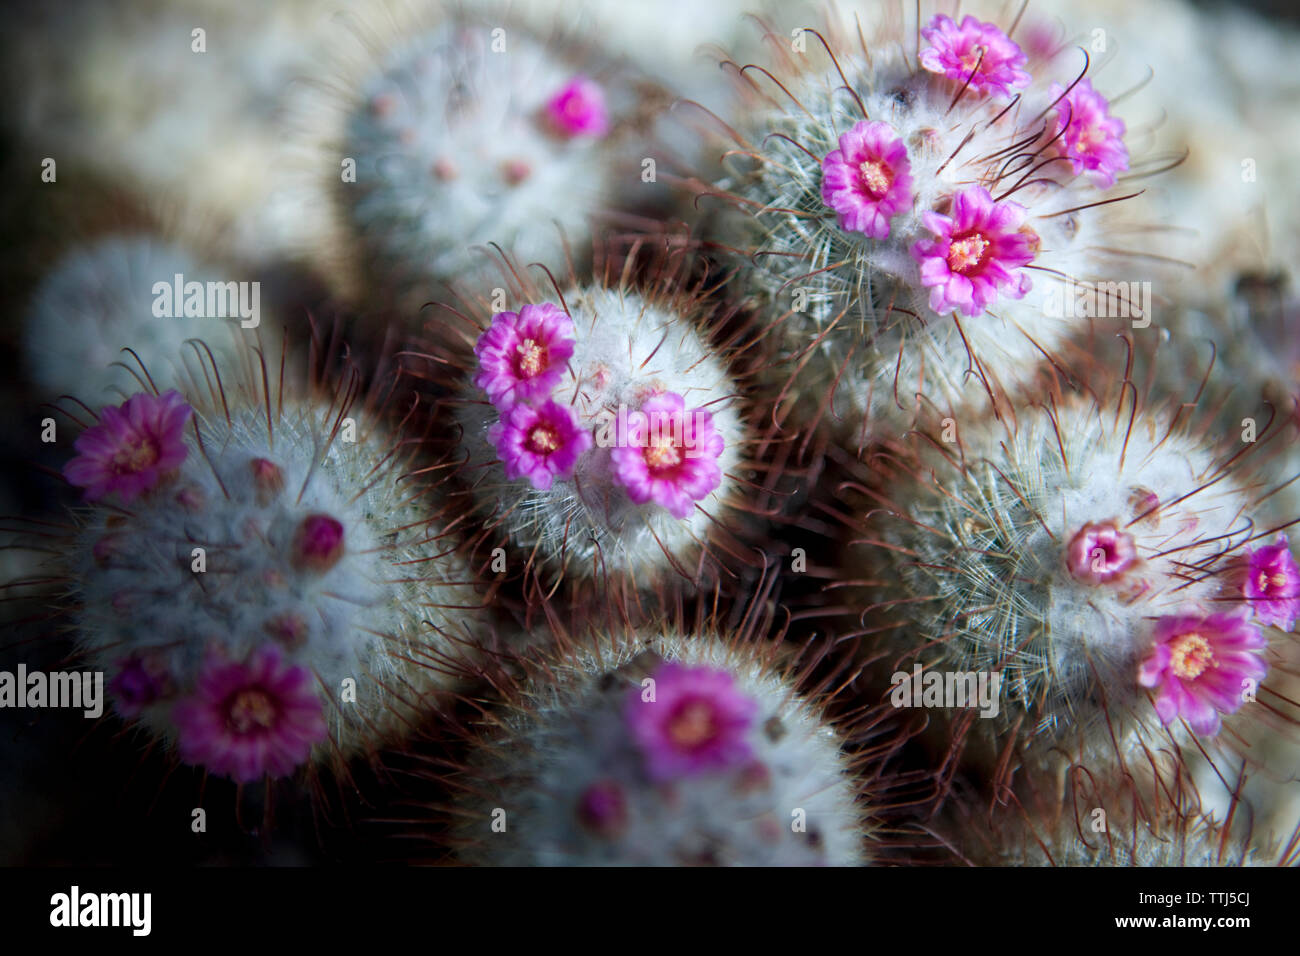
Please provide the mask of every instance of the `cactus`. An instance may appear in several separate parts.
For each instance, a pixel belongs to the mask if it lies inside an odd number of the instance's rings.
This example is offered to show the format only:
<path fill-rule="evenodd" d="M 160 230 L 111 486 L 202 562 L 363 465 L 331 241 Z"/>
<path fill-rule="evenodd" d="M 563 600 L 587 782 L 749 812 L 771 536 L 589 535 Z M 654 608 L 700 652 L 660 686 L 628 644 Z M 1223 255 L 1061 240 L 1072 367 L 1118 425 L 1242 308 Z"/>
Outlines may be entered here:
<path fill-rule="evenodd" d="M 183 274 L 185 283 L 197 282 L 226 281 L 215 265 L 199 261 L 178 244 L 143 234 L 111 235 L 73 247 L 51 267 L 33 294 L 23 326 L 23 359 L 31 380 L 48 395 L 75 393 L 97 401 L 117 392 L 124 395 L 139 388 L 138 365 L 122 349 L 130 346 L 161 388 L 171 387 L 184 373 L 180 358 L 185 340 L 202 338 L 227 360 L 236 351 L 235 335 L 219 334 L 217 326 L 254 321 L 239 317 L 239 298 L 227 299 L 224 316 L 202 317 L 175 315 L 172 291 L 175 275 Z M 155 316 L 155 283 L 166 284 L 165 317 Z"/>
<path fill-rule="evenodd" d="M 725 246 L 743 252 L 744 290 L 770 313 L 794 369 L 791 400 L 856 440 L 901 433 L 933 408 L 953 414 L 999 405 L 1035 384 L 1036 370 L 1088 324 L 1082 310 L 1072 309 L 1075 282 L 1126 278 L 1132 262 L 1115 202 L 1135 197 L 1119 181 L 1130 166 L 1123 125 L 1085 74 L 1086 56 L 1056 83 L 1047 62 L 1033 63 L 997 26 L 966 17 L 960 25 L 939 14 L 914 39 L 888 27 L 853 44 L 840 29 L 770 36 L 779 63 L 732 69 L 747 86 L 753 106 L 736 121 L 727 178 L 701 191 L 734 208 L 718 216 L 712 230 Z M 1126 316 L 1142 306 L 1121 291 L 1106 294 L 1101 313 Z"/>
<path fill-rule="evenodd" d="M 480 250 L 493 242 L 513 249 L 525 262 L 542 261 L 557 269 L 565 263 L 567 243 L 580 251 L 586 246 L 590 219 L 615 203 L 614 185 L 627 123 L 637 104 L 628 84 L 584 46 L 558 36 L 543 39 L 509 16 L 438 12 L 433 8 L 405 23 L 367 26 L 360 62 L 348 66 L 331 84 L 347 91 L 341 130 L 320 137 L 311 175 L 324 184 L 335 211 L 337 236 L 325 245 L 323 262 L 341 292 L 372 307 L 381 299 L 415 311 L 449 279 L 492 274 Z"/>
<path fill-rule="evenodd" d="M 1079 767 L 1069 777 L 1069 798 L 1064 807 L 1029 806 L 998 815 L 990 830 L 987 810 L 966 795 L 949 802 L 939 826 L 958 858 L 983 866 L 1126 867 L 1217 867 L 1294 865 L 1294 847 L 1252 833 L 1250 808 L 1234 795 L 1221 816 L 1204 808 L 1192 791 L 1173 789 L 1164 792 L 1160 800 L 1144 803 L 1141 787 L 1124 778 L 1094 777 Z"/>
<path fill-rule="evenodd" d="M 421 436 L 388 422 L 379 403 L 356 403 L 359 383 L 355 369 L 335 387 L 270 375 L 260 350 L 249 347 L 235 366 L 194 362 L 184 391 L 140 392 L 118 407 L 104 407 L 76 440 L 76 454 L 63 473 L 86 497 L 59 557 L 77 641 L 92 667 L 106 672 L 114 708 L 155 737 L 176 743 L 181 760 L 242 782 L 288 775 L 305 762 L 324 767 L 402 735 L 458 683 L 457 670 L 483 632 L 483 615 L 466 567 L 443 530 L 437 492 L 411 479 L 421 452 Z"/>
<path fill-rule="evenodd" d="M 528 281 L 512 289 L 515 300 L 465 297 L 464 310 L 473 323 L 451 354 L 462 371 L 454 410 L 461 434 L 462 470 L 476 509 L 549 570 L 582 579 L 625 576 L 647 586 L 669 573 L 696 579 L 712 560 L 731 551 L 729 527 L 737 525 L 748 495 L 744 484 L 751 408 L 732 371 L 752 359 L 721 338 L 732 315 L 689 277 L 690 258 L 679 255 L 661 262 L 657 280 L 647 283 L 629 277 L 580 283 L 572 277 L 563 289 L 544 290 Z M 634 253 L 626 262 L 645 266 L 654 256 Z"/>
<path fill-rule="evenodd" d="M 456 807 L 461 860 L 481 865 L 851 865 L 863 861 L 866 831 L 840 741 L 815 704 L 799 696 L 774 646 L 751 645 L 714 636 L 645 631 L 561 648 L 514 691 L 506 709 L 474 743 Z"/>
<path fill-rule="evenodd" d="M 1259 492 L 1249 454 L 1220 450 L 1171 409 L 1144 405 L 1125 387 L 1107 401 L 1068 395 L 1037 408 L 1019 408 L 1014 424 L 973 423 L 950 445 L 917 443 L 883 452 L 875 463 L 894 461 L 889 494 L 861 525 L 863 547 L 855 552 L 868 566 L 875 603 L 863 617 L 887 633 L 888 661 L 904 670 L 918 666 L 938 672 L 1001 674 L 1001 704 L 987 721 L 945 700 L 954 735 L 979 741 L 985 769 L 1014 749 L 1031 768 L 1055 763 L 1062 755 L 1105 774 L 1129 764 L 1161 763 L 1196 736 L 1213 739 L 1223 720 L 1269 719 L 1254 697 L 1273 657 L 1267 646 L 1295 624 L 1288 596 L 1300 582 L 1288 549 L 1251 522 Z"/>

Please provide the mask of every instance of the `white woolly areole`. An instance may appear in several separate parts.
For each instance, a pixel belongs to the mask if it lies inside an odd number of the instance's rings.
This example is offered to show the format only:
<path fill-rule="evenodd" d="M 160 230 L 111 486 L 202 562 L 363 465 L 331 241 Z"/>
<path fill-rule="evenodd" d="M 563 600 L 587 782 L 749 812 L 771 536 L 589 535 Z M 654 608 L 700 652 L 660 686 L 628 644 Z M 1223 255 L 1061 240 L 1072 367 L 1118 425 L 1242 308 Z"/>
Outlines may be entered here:
<path fill-rule="evenodd" d="M 997 725 L 1005 728 L 1027 713 L 1029 731 L 1057 740 L 1104 731 L 1107 714 L 1113 728 L 1123 729 L 1135 721 L 1155 733 L 1155 711 L 1137 682 L 1139 664 L 1152 647 L 1155 618 L 1190 611 L 1209 613 L 1231 607 L 1214 601 L 1225 589 L 1219 577 L 1228 556 L 1250 536 L 1249 496 L 1214 456 L 1190 436 L 1169 429 L 1166 419 L 1138 413 L 1130 431 L 1127 406 L 1119 416 L 1076 397 L 1058 409 L 1056 431 L 1046 411 L 1022 415 L 1014 436 L 990 425 L 963 435 L 967 467 L 936 462 L 931 482 L 900 490 L 907 515 L 923 527 L 900 521 L 885 536 L 896 545 L 915 550 L 914 556 L 878 549 L 898 581 L 889 592 L 910 623 L 901 636 L 911 648 L 924 648 L 919 659 L 945 670 L 1002 671 L 1003 702 Z M 1132 536 L 1140 562 L 1119 581 L 1094 586 L 1075 580 L 1066 566 L 1066 548 L 1084 524 L 1112 522 Z"/>
<path fill-rule="evenodd" d="M 79 639 L 95 666 L 111 675 L 122 659 L 141 654 L 165 665 L 180 696 L 192 691 L 209 650 L 241 662 L 258 646 L 275 645 L 286 662 L 313 672 L 333 742 L 319 745 L 314 755 L 321 760 L 376 745 L 414 720 L 423 698 L 454 683 L 444 661 L 460 652 L 478 615 L 469 571 L 431 523 L 431 496 L 413 497 L 389 436 L 357 414 L 355 443 L 337 437 L 325 447 L 338 409 L 287 399 L 268 435 L 266 407 L 233 398 L 228 423 L 219 401 L 196 407 L 203 447 L 186 428 L 187 457 L 174 481 L 132 504 L 124 516 L 117 508 L 85 512 L 68 561 Z M 326 571 L 296 568 L 292 561 L 295 530 L 311 514 L 328 514 L 344 525 L 344 554 Z M 259 457 L 273 462 L 284 475 L 283 490 L 268 496 L 253 478 L 252 462 Z M 147 707 L 139 718 L 154 734 L 172 738 L 171 699 Z M 291 615 L 303 628 L 297 643 L 276 639 L 268 628 L 281 615 Z M 94 547 L 111 538 L 108 561 L 96 561 Z M 355 680 L 355 702 L 343 702 L 344 679 Z M 205 572 L 193 572 L 195 547 L 204 548 Z"/>
<path fill-rule="evenodd" d="M 496 865 L 677 865 L 702 862 L 752 866 L 855 865 L 863 862 L 864 826 L 838 736 L 780 675 L 749 654 L 718 639 L 668 635 L 647 640 L 603 642 L 599 647 L 550 664 L 546 683 L 532 683 L 506 717 L 499 734 L 478 746 L 473 756 L 474 792 L 460 800 L 465 819 L 462 835 L 472 842 L 461 854 L 474 863 Z M 755 758 L 770 771 L 766 786 L 746 786 L 737 771 L 710 772 L 674 780 L 670 786 L 654 786 L 645 775 L 642 758 L 624 720 L 624 703 L 661 659 L 693 667 L 706 666 L 727 670 L 740 691 L 760 704 L 748 737 Z M 575 810 L 583 790 L 599 781 L 616 782 L 627 798 L 626 826 L 616 836 L 602 837 L 582 826 Z M 508 823 L 505 833 L 491 832 L 492 811 L 504 808 Z M 792 825 L 802 816 L 804 830 Z"/>
<path fill-rule="evenodd" d="M 481 391 L 469 385 L 473 399 L 458 410 L 467 460 L 465 472 L 482 507 L 494 510 L 514 541 L 583 578 L 611 572 L 654 572 L 671 567 L 672 559 L 688 570 L 738 487 L 733 475 L 740 464 L 746 435 L 738 394 L 720 358 L 693 323 L 669 307 L 655 303 L 634 292 L 593 286 L 566 291 L 563 296 L 575 326 L 575 347 L 564 378 L 554 391 L 554 400 L 571 408 L 581 427 L 596 433 L 592 448 L 581 457 L 570 479 L 557 479 L 548 490 L 536 490 L 526 478 L 508 482 L 486 433 L 500 416 Z M 657 503 L 635 504 L 613 476 L 610 447 L 601 447 L 601 435 L 621 406 L 635 412 L 648 397 L 665 391 L 681 394 L 686 411 L 707 410 L 725 444 L 718 461 L 723 480 L 686 519 L 679 519 Z"/>

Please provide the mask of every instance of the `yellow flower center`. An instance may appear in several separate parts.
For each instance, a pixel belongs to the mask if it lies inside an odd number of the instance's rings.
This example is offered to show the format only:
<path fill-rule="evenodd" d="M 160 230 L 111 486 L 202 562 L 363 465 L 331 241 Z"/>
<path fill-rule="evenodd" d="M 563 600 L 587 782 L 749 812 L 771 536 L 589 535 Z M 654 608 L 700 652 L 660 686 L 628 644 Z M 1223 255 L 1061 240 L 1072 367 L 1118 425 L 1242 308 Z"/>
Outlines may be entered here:
<path fill-rule="evenodd" d="M 947 259 L 950 269 L 955 272 L 963 274 L 979 264 L 989 243 L 981 234 L 976 233 L 961 239 L 956 240 L 951 243 Z"/>
<path fill-rule="evenodd" d="M 542 371 L 546 363 L 547 351 L 544 346 L 532 339 L 525 339 L 517 346 L 517 364 L 519 373 L 525 377 L 534 377 Z"/>
<path fill-rule="evenodd" d="M 267 730 L 275 724 L 276 708 L 267 694 L 260 689 L 250 688 L 238 692 L 230 703 L 227 720 L 229 727 L 237 733 L 246 734 L 256 730 Z"/>
<path fill-rule="evenodd" d="M 542 424 L 534 427 L 529 434 L 528 439 L 530 450 L 536 453 L 545 454 L 554 451 L 560 444 L 558 431 L 551 425 Z"/>
<path fill-rule="evenodd" d="M 960 61 L 964 71 L 969 72 L 973 72 L 979 62 L 983 53 L 983 48 L 977 46 L 973 48 L 961 57 Z"/>
<path fill-rule="evenodd" d="M 134 443 L 123 448 L 116 453 L 112 461 L 113 470 L 117 474 L 131 474 L 136 473 L 152 465 L 158 460 L 159 451 L 155 443 L 146 436 L 139 436 Z"/>
<path fill-rule="evenodd" d="M 1189 633 L 1179 637 L 1172 643 L 1170 663 L 1174 674 L 1183 680 L 1195 680 L 1208 668 L 1214 665 L 1215 661 L 1210 645 L 1202 636 L 1196 633 Z"/>
<path fill-rule="evenodd" d="M 716 734 L 716 728 L 714 710 L 708 703 L 701 701 L 694 701 L 685 705 L 675 714 L 668 727 L 668 736 L 673 744 L 684 749 L 691 749 L 697 747 L 713 738 Z"/>
<path fill-rule="evenodd" d="M 882 163 L 868 160 L 862 162 L 859 166 L 860 180 L 870 194 L 878 198 L 884 195 L 890 187 L 892 180 L 889 170 Z"/>
<path fill-rule="evenodd" d="M 651 444 L 644 452 L 644 457 L 649 469 L 660 471 L 674 467 L 681 462 L 681 454 L 677 447 L 668 439 L 659 439 Z"/>
<path fill-rule="evenodd" d="M 1280 572 L 1275 573 L 1270 576 L 1266 571 L 1261 571 L 1258 578 L 1258 587 L 1260 591 L 1266 594 L 1273 588 L 1282 588 L 1287 582 L 1286 576 Z"/>

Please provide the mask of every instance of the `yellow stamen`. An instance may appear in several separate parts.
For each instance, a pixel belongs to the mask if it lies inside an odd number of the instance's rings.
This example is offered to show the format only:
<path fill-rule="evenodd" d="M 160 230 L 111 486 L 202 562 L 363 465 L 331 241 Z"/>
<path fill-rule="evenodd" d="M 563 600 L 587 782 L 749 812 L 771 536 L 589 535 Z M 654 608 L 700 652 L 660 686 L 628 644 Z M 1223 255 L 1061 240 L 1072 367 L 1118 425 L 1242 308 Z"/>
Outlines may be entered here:
<path fill-rule="evenodd" d="M 528 440 L 530 450 L 537 453 L 550 453 L 560 446 L 558 431 L 554 427 L 547 425 L 538 425 L 529 433 Z"/>
<path fill-rule="evenodd" d="M 697 701 L 686 705 L 675 715 L 668 728 L 668 735 L 674 745 L 686 749 L 697 747 L 713 738 L 716 734 L 716 728 L 713 708 L 705 702 Z"/>
<path fill-rule="evenodd" d="M 1208 642 L 1198 633 L 1189 633 L 1179 637 L 1172 643 L 1170 663 L 1174 674 L 1183 680 L 1195 680 L 1208 668 L 1215 665 L 1214 655 Z"/>
<path fill-rule="evenodd" d="M 979 264 L 989 243 L 982 235 L 976 233 L 962 239 L 956 240 L 951 243 L 947 259 L 950 269 L 955 272 L 964 273 L 973 268 Z"/>
<path fill-rule="evenodd" d="M 522 376 L 531 378 L 537 375 L 546 365 L 547 352 L 544 346 L 531 339 L 524 339 L 517 347 L 518 358 L 517 363 L 518 371 Z"/>
<path fill-rule="evenodd" d="M 141 437 L 137 442 L 118 451 L 115 455 L 112 462 L 115 473 L 119 474 L 136 473 L 155 463 L 159 457 L 157 445 L 146 437 Z"/>
<path fill-rule="evenodd" d="M 879 197 L 884 195 L 890 187 L 892 179 L 889 170 L 882 163 L 871 161 L 864 161 L 859 166 L 859 174 L 862 183 L 873 196 Z"/>
<path fill-rule="evenodd" d="M 227 718 L 229 727 L 237 733 L 246 734 L 256 729 L 269 729 L 275 724 L 276 709 L 272 701 L 263 690 L 250 688 L 237 693 L 230 705 Z"/>
<path fill-rule="evenodd" d="M 644 453 L 645 460 L 650 468 L 654 470 L 662 470 L 674 467 L 681 462 L 681 455 L 677 447 L 670 442 L 661 441 L 649 446 Z"/>

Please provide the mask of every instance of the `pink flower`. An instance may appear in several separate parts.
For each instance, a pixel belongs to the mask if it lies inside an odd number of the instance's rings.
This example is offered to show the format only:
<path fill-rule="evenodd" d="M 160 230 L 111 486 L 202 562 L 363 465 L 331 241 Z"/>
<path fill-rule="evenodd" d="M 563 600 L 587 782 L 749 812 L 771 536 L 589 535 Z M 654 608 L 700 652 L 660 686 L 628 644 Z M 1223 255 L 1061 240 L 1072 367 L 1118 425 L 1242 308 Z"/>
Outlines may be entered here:
<path fill-rule="evenodd" d="M 996 203 L 985 189 L 977 186 L 961 190 L 953 196 L 950 216 L 928 211 L 922 215 L 923 224 L 938 238 L 916 242 L 910 252 L 920 264 L 921 284 L 932 289 L 929 306 L 940 315 L 958 307 L 969 316 L 977 316 L 1001 294 L 1013 298 L 1022 298 L 1032 286 L 1032 280 L 1017 268 L 1032 261 L 1039 245 L 1038 235 L 1024 224 L 1026 209 L 1013 201 Z"/>
<path fill-rule="evenodd" d="M 570 475 L 578 459 L 593 444 L 590 432 L 581 430 L 570 408 L 548 400 L 538 407 L 520 404 L 503 413 L 501 421 L 489 429 L 488 436 L 496 448 L 507 478 L 527 477 L 535 489 L 549 490 L 555 477 L 565 478 Z"/>
<path fill-rule="evenodd" d="M 900 136 L 889 123 L 860 121 L 839 137 L 839 148 L 827 154 L 823 162 L 822 198 L 825 204 L 836 212 L 839 225 L 843 230 L 859 232 L 876 239 L 885 239 L 890 233 L 890 220 L 896 213 L 910 205 L 913 195 L 907 150 Z"/>
<path fill-rule="evenodd" d="M 183 430 L 193 411 L 177 390 L 171 390 L 159 396 L 142 393 L 132 396 L 122 406 L 103 408 L 98 423 L 79 436 L 74 446 L 80 454 L 65 465 L 64 475 L 72 485 L 83 488 L 86 500 L 95 501 L 115 493 L 123 503 L 129 503 L 155 487 L 166 473 L 179 467 L 187 456 Z"/>
<path fill-rule="evenodd" d="M 156 659 L 134 656 L 117 662 L 118 672 L 109 683 L 109 691 L 115 702 L 115 708 L 122 717 L 130 719 L 136 717 L 148 706 L 171 694 L 171 679 L 164 666 Z"/>
<path fill-rule="evenodd" d="M 1160 617 L 1154 628 L 1155 647 L 1140 666 L 1138 680 L 1142 687 L 1157 688 L 1156 709 L 1162 724 L 1167 726 L 1181 716 L 1197 734 L 1211 736 L 1217 733 L 1221 725 L 1220 715 L 1233 713 L 1241 706 L 1244 691 L 1258 685 L 1267 672 L 1267 664 L 1257 652 L 1267 646 L 1266 640 L 1246 616 L 1216 613 L 1206 616 L 1195 614 Z"/>
<path fill-rule="evenodd" d="M 1280 533 L 1273 544 L 1248 552 L 1249 560 L 1242 591 L 1257 619 L 1264 624 L 1278 627 L 1284 630 L 1291 630 L 1300 614 L 1300 569 L 1290 552 L 1286 536 Z"/>
<path fill-rule="evenodd" d="M 1080 580 L 1090 584 L 1106 583 L 1119 577 L 1136 562 L 1137 556 L 1133 536 L 1119 529 L 1114 521 L 1103 523 L 1087 523 L 1076 533 L 1067 546 L 1066 563 L 1071 574 Z"/>
<path fill-rule="evenodd" d="M 345 530 L 341 522 L 329 515 L 317 513 L 308 515 L 298 524 L 293 541 L 292 562 L 296 568 L 322 574 L 334 567 L 343 555 Z"/>
<path fill-rule="evenodd" d="M 627 798 L 619 784 L 611 780 L 601 780 L 590 785 L 580 794 L 577 809 L 578 820 L 585 828 L 602 837 L 611 837 L 616 835 L 625 827 L 628 817 Z"/>
<path fill-rule="evenodd" d="M 964 18 L 960 27 L 949 17 L 937 14 L 921 33 L 930 46 L 920 52 L 919 61 L 926 70 L 944 75 L 951 80 L 964 84 L 969 79 L 968 89 L 977 94 L 995 91 L 1003 95 L 1011 95 L 1012 88 L 1029 86 L 1031 76 L 1020 68 L 1027 63 L 1027 55 L 995 25 L 981 22 L 969 15 Z"/>
<path fill-rule="evenodd" d="M 1117 173 L 1128 170 L 1128 151 L 1122 139 L 1127 129 L 1123 121 L 1110 115 L 1106 98 L 1094 90 L 1089 79 L 1081 79 L 1067 94 L 1061 85 L 1053 83 L 1049 91 L 1052 98 L 1064 97 L 1054 107 L 1055 119 L 1047 133 L 1057 154 L 1068 156 L 1074 175 L 1088 173 L 1095 184 L 1104 188 L 1114 185 Z"/>
<path fill-rule="evenodd" d="M 646 700 L 642 686 L 634 687 L 627 698 L 625 716 L 633 738 L 646 761 L 647 771 L 652 780 L 662 781 L 745 765 L 752 755 L 747 736 L 758 710 L 756 702 L 739 691 L 727 671 L 703 667 L 690 667 L 670 661 L 661 665 L 653 675 L 654 689 L 653 700 Z"/>
<path fill-rule="evenodd" d="M 546 103 L 546 112 L 550 123 L 562 135 L 569 137 L 583 136 L 598 137 L 605 134 L 609 127 L 603 92 L 600 86 L 585 76 L 576 76 Z"/>
<path fill-rule="evenodd" d="M 298 666 L 283 666 L 278 650 L 266 646 L 255 651 L 246 663 L 233 663 L 211 657 L 199 678 L 194 694 L 177 703 L 172 714 L 179 730 L 180 759 L 243 783 L 258 780 L 265 774 L 275 777 L 289 775 L 309 758 L 312 745 L 326 738 L 327 729 L 320 700 L 315 691 L 310 671 Z"/>
<path fill-rule="evenodd" d="M 485 391 L 494 405 L 504 411 L 523 401 L 534 401 L 548 398 L 560 381 L 565 367 L 574 350 L 574 326 L 570 317 L 553 304 L 525 305 L 519 313 L 505 312 L 494 315 L 490 327 L 480 337 L 475 347 L 480 369 L 473 383 Z"/>
<path fill-rule="evenodd" d="M 690 516 L 695 502 L 704 498 L 720 484 L 723 475 L 717 461 L 726 444 L 713 426 L 711 414 L 699 408 L 686 413 L 682 397 L 675 393 L 664 393 L 645 400 L 640 411 L 628 414 L 625 441 L 611 450 L 615 478 L 626 488 L 629 498 L 639 504 L 653 501 L 681 520 Z"/>

